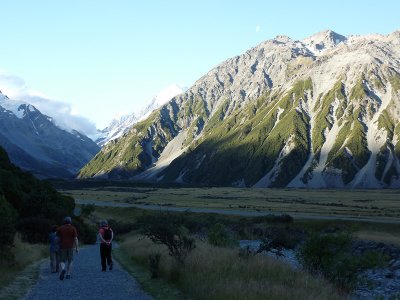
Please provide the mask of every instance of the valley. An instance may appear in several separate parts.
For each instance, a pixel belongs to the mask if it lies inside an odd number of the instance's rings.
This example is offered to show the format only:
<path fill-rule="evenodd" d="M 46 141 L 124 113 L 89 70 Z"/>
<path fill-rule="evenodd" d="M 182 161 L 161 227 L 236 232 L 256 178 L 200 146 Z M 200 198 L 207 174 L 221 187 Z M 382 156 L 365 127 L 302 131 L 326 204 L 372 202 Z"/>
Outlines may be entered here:
<path fill-rule="evenodd" d="M 156 210 L 184 211 L 211 212 L 236 215 L 242 215 L 289 214 L 302 219 L 326 218 L 330 219 L 351 218 L 355 221 L 365 218 L 385 222 L 397 222 L 400 217 L 399 191 L 395 190 L 315 190 L 293 189 L 254 189 L 232 188 L 176 188 L 140 187 L 114 186 L 110 182 L 111 186 L 76 189 L 58 189 L 61 193 L 74 197 L 77 203 L 82 204 L 94 203 L 98 206 L 133 207 Z"/>
<path fill-rule="evenodd" d="M 102 6 L 91 7 L 83 14 L 85 22 L 72 29 L 71 19 L 63 26 L 55 26 L 65 45 L 46 34 L 41 40 L 44 48 L 31 53 L 46 55 L 33 66 L 17 55 L 18 51 L 36 43 L 31 41 L 10 51 L 15 60 L 8 65 L 7 52 L 0 67 L 0 223 L 2 227 L 0 249 L 0 299 L 199 299 L 255 299 L 400 299 L 400 29 L 391 29 L 379 34 L 342 35 L 330 29 L 286 36 L 270 32 L 257 38 L 234 27 L 238 24 L 243 28 L 241 10 L 223 23 L 223 15 L 237 4 L 229 3 L 214 18 L 224 31 L 217 34 L 211 18 L 205 22 L 205 13 L 214 11 L 215 3 L 206 10 L 169 2 L 162 17 L 151 4 L 142 22 L 136 13 L 146 5 L 127 1 L 113 18 L 111 6 L 104 9 L 102 18 L 86 18 Z M 47 259 L 61 254 L 64 263 L 69 262 L 74 240 L 76 257 L 72 274 L 50 270 Z M 13 66 L 42 89 L 47 86 L 48 94 L 36 90 L 21 78 L 1 69 Z M 79 20 L 79 12 L 56 9 Z M 252 7 L 247 22 L 252 23 L 257 12 Z M 205 12 L 197 20 L 191 20 L 193 11 Z M 76 230 L 60 229 L 61 224 L 74 226 Z M 265 12 L 273 4 L 259 2 Z M 208 34 L 201 36 L 199 31 L 208 26 Z M 163 36 L 149 31 L 154 25 Z M 231 30 L 233 44 L 225 39 Z M 145 26 L 150 14 L 157 17 Z M 162 30 L 181 21 L 179 27 Z M 259 34 L 262 26 L 256 25 L 254 34 Z M 36 39 L 36 31 L 26 35 Z M 207 36 L 218 36 L 208 43 Z M 227 45 L 229 51 L 217 52 Z M 344 34 L 355 28 L 349 25 Z M 106 249 L 108 269 L 104 263 Z M 109 256 L 112 251 L 115 266 Z"/>

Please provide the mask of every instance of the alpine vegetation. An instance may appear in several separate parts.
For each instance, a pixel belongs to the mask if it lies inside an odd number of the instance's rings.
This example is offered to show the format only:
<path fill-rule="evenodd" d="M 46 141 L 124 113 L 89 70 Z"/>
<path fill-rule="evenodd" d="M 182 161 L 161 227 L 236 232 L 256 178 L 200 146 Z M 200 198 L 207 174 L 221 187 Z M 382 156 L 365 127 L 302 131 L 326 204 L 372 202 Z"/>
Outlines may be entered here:
<path fill-rule="evenodd" d="M 298 42 L 282 35 L 264 42 L 241 55 L 227 60 L 208 72 L 184 93 L 178 95 L 132 127 L 122 137 L 107 144 L 79 173 L 80 178 L 92 177 L 121 178 L 154 181 L 180 182 L 193 184 L 253 187 L 363 188 L 400 187 L 400 30 L 388 35 L 344 36 L 328 30 Z"/>

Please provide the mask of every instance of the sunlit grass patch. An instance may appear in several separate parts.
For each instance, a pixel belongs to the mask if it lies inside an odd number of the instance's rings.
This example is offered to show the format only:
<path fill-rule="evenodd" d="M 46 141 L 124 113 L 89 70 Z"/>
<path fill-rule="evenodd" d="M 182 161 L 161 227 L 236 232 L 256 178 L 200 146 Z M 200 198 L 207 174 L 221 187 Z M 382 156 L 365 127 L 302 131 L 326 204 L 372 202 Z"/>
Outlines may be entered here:
<path fill-rule="evenodd" d="M 268 257 L 261 255 L 251 256 L 247 259 L 239 259 L 238 250 L 234 249 L 215 247 L 197 240 L 197 247 L 187 258 L 183 266 L 179 266 L 168 254 L 165 248 L 146 239 L 142 239 L 137 235 L 129 235 L 121 245 L 121 250 L 124 256 L 130 258 L 130 264 L 136 264 L 148 268 L 148 258 L 151 253 L 161 253 L 160 270 L 161 277 L 171 284 L 179 288 L 189 299 L 340 299 L 339 295 L 331 285 L 323 280 L 317 279 L 304 272 L 296 270 L 285 264 Z"/>

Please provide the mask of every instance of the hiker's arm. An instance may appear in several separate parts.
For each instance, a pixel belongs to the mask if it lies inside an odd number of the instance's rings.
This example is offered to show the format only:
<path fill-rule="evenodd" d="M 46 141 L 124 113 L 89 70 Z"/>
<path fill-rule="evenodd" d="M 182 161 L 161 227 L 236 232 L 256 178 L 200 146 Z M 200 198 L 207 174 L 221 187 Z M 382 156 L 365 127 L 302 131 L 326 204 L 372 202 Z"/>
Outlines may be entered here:
<path fill-rule="evenodd" d="M 112 240 L 113 242 L 114 235 L 112 230 L 111 232 L 111 238 L 109 242 L 111 244 Z"/>
<path fill-rule="evenodd" d="M 99 234 L 98 234 L 101 241 L 105 243 L 106 243 L 105 239 L 104 239 L 102 234 L 100 231 Z"/>

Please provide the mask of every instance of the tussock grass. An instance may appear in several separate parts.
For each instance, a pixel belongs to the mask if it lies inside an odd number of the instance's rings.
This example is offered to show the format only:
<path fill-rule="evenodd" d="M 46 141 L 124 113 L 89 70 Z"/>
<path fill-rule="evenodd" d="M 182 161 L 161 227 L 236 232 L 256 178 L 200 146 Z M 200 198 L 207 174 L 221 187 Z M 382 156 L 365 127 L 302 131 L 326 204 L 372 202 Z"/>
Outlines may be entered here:
<path fill-rule="evenodd" d="M 271 258 L 260 255 L 253 256 L 246 259 L 239 258 L 237 249 L 215 247 L 197 240 L 197 247 L 188 257 L 184 266 L 179 266 L 168 256 L 166 248 L 159 245 L 155 245 L 147 239 L 141 239 L 136 235 L 131 235 L 120 245 L 123 253 L 131 258 L 131 262 L 148 268 L 148 256 L 152 253 L 161 253 L 160 272 L 162 278 L 179 288 L 190 299 L 324 299 L 340 299 L 340 296 L 332 286 L 323 280 L 317 279 L 302 271 L 297 271 L 286 265 Z"/>
<path fill-rule="evenodd" d="M 22 242 L 19 237 L 16 237 L 12 250 L 15 260 L 8 265 L 0 265 L 0 299 L 18 299 L 24 295 L 29 288 L 35 281 L 38 275 L 38 265 L 48 254 L 48 250 L 46 245 L 34 244 L 30 244 Z"/>

